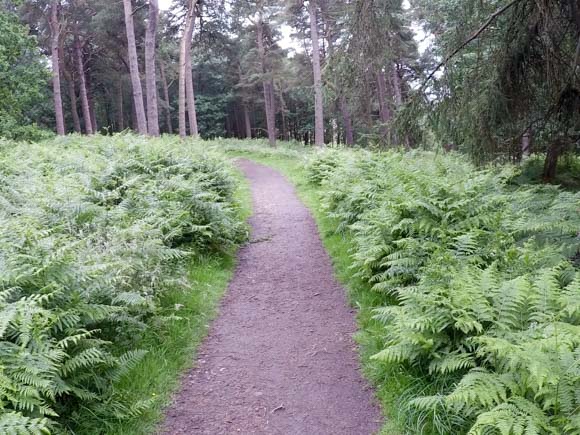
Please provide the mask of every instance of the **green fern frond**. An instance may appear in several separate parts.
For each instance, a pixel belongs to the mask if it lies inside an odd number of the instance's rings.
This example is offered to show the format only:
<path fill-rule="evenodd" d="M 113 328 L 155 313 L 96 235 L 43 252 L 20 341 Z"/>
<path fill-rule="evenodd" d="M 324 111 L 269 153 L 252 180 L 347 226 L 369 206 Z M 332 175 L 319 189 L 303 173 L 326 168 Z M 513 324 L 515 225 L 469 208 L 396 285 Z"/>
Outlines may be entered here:
<path fill-rule="evenodd" d="M 6 413 L 0 414 L 0 433 L 8 435 L 45 435 L 50 434 L 50 430 L 51 426 L 49 420 L 46 418 L 32 418 L 26 417 L 19 413 L 10 412 Z"/>

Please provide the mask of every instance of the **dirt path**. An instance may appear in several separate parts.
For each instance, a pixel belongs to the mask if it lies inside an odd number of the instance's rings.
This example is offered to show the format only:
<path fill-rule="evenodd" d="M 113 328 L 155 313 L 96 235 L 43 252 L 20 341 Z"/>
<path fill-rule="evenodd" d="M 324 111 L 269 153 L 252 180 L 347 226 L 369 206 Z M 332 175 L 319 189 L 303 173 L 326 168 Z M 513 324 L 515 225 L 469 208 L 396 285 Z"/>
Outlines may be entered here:
<path fill-rule="evenodd" d="M 322 245 L 315 223 L 309 212 L 298 199 L 288 181 L 274 170 L 242 159 L 238 164 L 251 183 L 254 205 L 252 242 L 240 251 L 239 264 L 222 305 L 220 317 L 213 324 L 208 338 L 200 350 L 198 367 L 190 372 L 167 415 L 162 431 L 166 434 L 284 434 L 317 435 L 332 434 L 367 435 L 376 432 L 380 426 L 380 412 L 373 403 L 372 394 L 360 375 L 355 346 L 350 336 L 355 330 L 354 315 L 347 305 L 343 288 L 335 281 L 330 260 Z"/>

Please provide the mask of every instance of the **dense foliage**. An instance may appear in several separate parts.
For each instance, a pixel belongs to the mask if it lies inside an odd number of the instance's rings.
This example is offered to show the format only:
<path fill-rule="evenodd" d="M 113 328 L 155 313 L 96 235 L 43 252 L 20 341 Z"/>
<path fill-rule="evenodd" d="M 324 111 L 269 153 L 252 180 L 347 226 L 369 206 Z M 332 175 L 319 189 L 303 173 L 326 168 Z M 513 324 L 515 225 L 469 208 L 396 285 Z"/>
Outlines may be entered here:
<path fill-rule="evenodd" d="M 218 154 L 208 154 L 173 140 L 148 141 L 129 135 L 112 138 L 103 137 L 86 140 L 73 136 L 35 145 L 0 142 L 0 433 L 32 434 L 73 430 L 80 412 L 120 419 L 135 416 L 149 405 L 146 397 L 139 403 L 125 401 L 113 386 L 145 355 L 136 345 L 142 333 L 150 328 L 179 320 L 179 307 L 164 307 L 159 301 L 168 290 L 192 290 L 185 273 L 186 259 L 230 250 L 245 237 L 245 225 L 241 221 L 233 195 L 236 185 L 230 170 Z"/>
<path fill-rule="evenodd" d="M 580 374 L 580 195 L 554 187 L 516 186 L 520 171 L 513 168 L 479 171 L 458 156 L 426 154 L 378 154 L 332 151 L 316 155 L 307 166 L 310 182 L 322 185 L 323 206 L 340 231 L 353 237 L 353 268 L 373 292 L 381 296 L 382 305 L 375 308 L 375 321 L 383 327 L 374 332 L 382 348 L 373 358 L 380 370 L 412 379 L 398 401 L 408 432 L 451 434 L 580 434 L 579 406 Z"/>
<path fill-rule="evenodd" d="M 29 35 L 28 27 L 21 24 L 18 15 L 0 0 L 0 137 L 5 137 L 13 139 L 36 140 L 46 138 L 47 134 L 31 124 L 38 119 L 38 107 L 48 100 L 47 86 L 48 76 L 48 71 L 37 47 L 35 38 Z"/>

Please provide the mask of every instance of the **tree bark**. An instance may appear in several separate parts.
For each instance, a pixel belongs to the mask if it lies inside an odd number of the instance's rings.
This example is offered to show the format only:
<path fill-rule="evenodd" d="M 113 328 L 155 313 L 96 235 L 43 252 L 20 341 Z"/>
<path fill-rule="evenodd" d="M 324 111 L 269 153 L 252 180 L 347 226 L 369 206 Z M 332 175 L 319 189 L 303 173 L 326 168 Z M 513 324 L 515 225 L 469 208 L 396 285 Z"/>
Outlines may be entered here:
<path fill-rule="evenodd" d="M 398 65 L 394 64 L 391 71 L 391 77 L 392 85 L 394 93 L 396 106 L 398 108 L 403 105 L 403 95 L 402 88 L 401 79 L 399 75 L 397 66 Z"/>
<path fill-rule="evenodd" d="M 52 0 L 51 5 L 50 23 L 51 33 L 51 44 L 52 66 L 53 90 L 53 95 L 56 123 L 56 131 L 58 135 L 64 135 L 65 133 L 64 118 L 61 87 L 60 72 L 59 39 L 60 41 L 60 25 L 58 17 L 58 12 L 60 5 L 60 0 Z"/>
<path fill-rule="evenodd" d="M 547 183 L 551 183 L 555 180 L 557 173 L 557 166 L 559 158 L 562 153 L 564 149 L 564 143 L 562 139 L 557 139 L 549 146 L 544 164 L 543 177 L 543 181 Z"/>
<path fill-rule="evenodd" d="M 149 0 L 149 14 L 145 40 L 145 69 L 146 81 L 148 133 L 152 136 L 159 136 L 160 134 L 158 117 L 159 119 L 157 94 L 156 71 L 156 44 L 157 26 L 159 13 L 158 0 Z"/>
<path fill-rule="evenodd" d="M 188 50 L 186 56 L 186 93 L 187 111 L 190 130 L 190 136 L 196 137 L 199 135 L 197 119 L 195 100 L 193 80 L 193 74 L 191 56 L 191 50 Z"/>
<path fill-rule="evenodd" d="M 526 159 L 530 157 L 531 153 L 532 139 L 532 134 L 531 129 L 528 128 L 522 136 L 521 143 L 521 145 L 522 159 Z"/>
<path fill-rule="evenodd" d="M 243 111 L 245 127 L 245 134 L 247 139 L 251 139 L 252 137 L 252 131 L 250 115 L 247 104 L 243 104 Z"/>
<path fill-rule="evenodd" d="M 76 133 L 81 133 L 81 127 L 79 115 L 77 105 L 78 107 L 75 85 L 72 75 L 70 75 L 68 81 L 69 97 L 70 99 L 71 111 L 73 122 L 73 128 Z"/>
<path fill-rule="evenodd" d="M 134 105 L 136 114 L 137 128 L 138 134 L 147 135 L 147 123 L 144 106 L 142 86 L 140 77 L 137 53 L 134 29 L 133 14 L 132 4 L 131 0 L 123 0 L 125 22 L 128 46 L 128 55 L 130 74 L 133 92 Z"/>
<path fill-rule="evenodd" d="M 116 118 L 117 127 L 117 131 L 122 131 L 125 129 L 124 124 L 124 109 L 123 86 L 123 80 L 121 76 L 118 81 L 117 99 Z"/>
<path fill-rule="evenodd" d="M 137 128 L 137 118 L 134 101 L 133 95 L 131 93 L 131 121 L 130 125 L 132 130 L 136 130 Z"/>
<path fill-rule="evenodd" d="M 164 97 L 164 107 L 166 122 L 167 129 L 169 134 L 173 134 L 172 120 L 171 115 L 169 96 L 169 89 L 165 72 L 165 68 L 162 62 L 160 60 L 159 64 L 160 76 L 162 84 Z"/>
<path fill-rule="evenodd" d="M 343 120 L 345 136 L 345 141 L 348 146 L 354 146 L 354 133 L 353 129 L 352 120 L 349 109 L 344 96 L 340 96 L 340 108 Z"/>
<path fill-rule="evenodd" d="M 89 109 L 90 113 L 92 129 L 95 134 L 98 133 L 99 129 L 96 116 L 95 106 L 93 98 L 92 83 L 90 71 L 88 71 L 86 75 L 87 96 L 89 105 Z"/>
<path fill-rule="evenodd" d="M 396 108 L 398 109 L 402 107 L 404 103 L 403 88 L 403 84 L 400 77 L 397 64 L 396 63 L 392 66 L 391 75 L 391 82 L 394 95 Z M 407 149 L 411 149 L 413 146 L 413 141 L 411 137 L 408 133 L 404 133 L 404 144 Z"/>
<path fill-rule="evenodd" d="M 388 140 L 389 132 L 389 128 L 388 124 L 392 118 L 392 114 L 389 106 L 388 99 L 387 83 L 385 73 L 382 69 L 377 73 L 377 90 L 379 105 L 379 116 L 381 123 L 381 133 L 384 138 Z"/>
<path fill-rule="evenodd" d="M 74 46 L 75 44 L 75 54 L 77 66 L 77 73 L 79 77 L 79 87 L 82 111 L 85 130 L 86 134 L 91 135 L 94 131 L 92 125 L 90 110 L 87 91 L 82 49 L 82 45 L 78 33 L 75 36 Z"/>
<path fill-rule="evenodd" d="M 74 76 L 67 64 L 64 52 L 64 42 L 61 37 L 59 44 L 59 53 L 61 68 L 64 77 L 67 82 L 71 109 L 71 114 L 73 121 L 73 128 L 76 133 L 81 133 L 81 127 L 80 120 L 78 112 L 78 106 Z M 74 71 L 74 56 L 71 56 L 72 68 Z"/>
<path fill-rule="evenodd" d="M 324 116 L 323 101 L 322 78 L 321 73 L 320 50 L 317 17 L 315 0 L 309 0 L 308 11 L 309 9 L 310 26 L 312 45 L 312 54 L 314 81 L 315 105 L 315 145 L 319 147 L 324 146 Z"/>
<path fill-rule="evenodd" d="M 261 16 L 260 16 L 256 25 L 258 49 L 263 77 L 263 92 L 264 96 L 265 110 L 267 129 L 270 146 L 275 147 L 276 145 L 276 137 L 275 110 L 273 104 L 273 97 L 272 80 L 267 78 L 268 69 L 266 63 L 266 58 L 263 29 L 264 24 Z"/>
<path fill-rule="evenodd" d="M 179 76 L 179 135 L 183 138 L 187 137 L 186 114 L 186 109 L 188 110 L 190 121 L 190 130 L 193 135 L 197 135 L 197 123 L 195 113 L 195 102 L 193 94 L 193 85 L 188 93 L 187 77 L 189 74 L 192 84 L 191 71 L 191 62 L 190 58 L 191 42 L 193 35 L 193 31 L 195 16 L 195 10 L 198 0 L 189 0 L 188 8 L 185 19 L 185 26 L 180 45 Z M 185 107 L 190 93 L 193 97 L 193 101 L 189 101 L 189 107 Z"/>
<path fill-rule="evenodd" d="M 280 102 L 280 109 L 282 120 L 282 134 L 283 140 L 287 141 L 289 140 L 288 127 L 287 119 L 286 115 L 287 107 L 282 88 L 281 90 L 280 88 L 280 96 L 279 94 Z"/>

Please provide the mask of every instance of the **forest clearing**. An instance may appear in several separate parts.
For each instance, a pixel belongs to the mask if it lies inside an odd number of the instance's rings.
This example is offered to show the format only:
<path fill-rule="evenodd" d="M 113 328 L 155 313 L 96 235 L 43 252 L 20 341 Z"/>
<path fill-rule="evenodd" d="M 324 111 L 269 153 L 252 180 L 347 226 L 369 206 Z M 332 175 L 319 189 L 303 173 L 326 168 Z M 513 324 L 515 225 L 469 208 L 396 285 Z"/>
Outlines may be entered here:
<path fill-rule="evenodd" d="M 121 0 L 0 0 L 0 435 L 262 434 L 303 435 L 580 435 L 580 0 Z"/>

